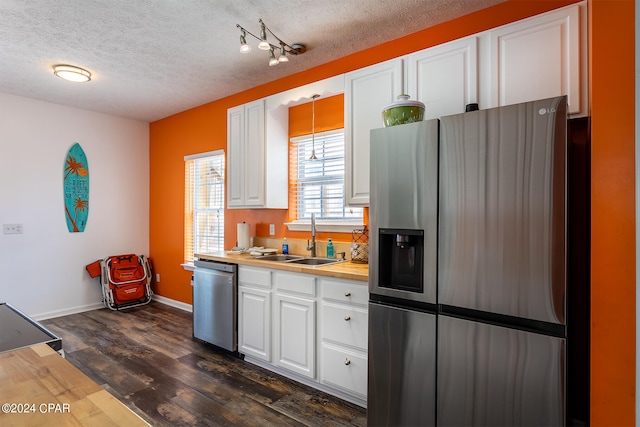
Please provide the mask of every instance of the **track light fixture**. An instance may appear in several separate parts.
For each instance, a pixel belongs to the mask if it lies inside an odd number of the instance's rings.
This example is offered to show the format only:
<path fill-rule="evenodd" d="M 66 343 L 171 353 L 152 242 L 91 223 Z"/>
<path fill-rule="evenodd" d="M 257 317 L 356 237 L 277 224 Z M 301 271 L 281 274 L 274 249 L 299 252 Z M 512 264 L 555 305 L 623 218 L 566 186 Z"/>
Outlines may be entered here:
<path fill-rule="evenodd" d="M 306 47 L 301 44 L 297 44 L 289 45 L 276 36 L 265 24 L 261 19 L 259 19 L 260 27 L 260 35 L 259 37 L 247 30 L 238 24 L 235 26 L 241 30 L 240 41 L 240 53 L 246 53 L 251 51 L 251 47 L 246 40 L 246 34 L 250 35 L 259 41 L 258 47 L 259 49 L 269 51 L 269 66 L 274 66 L 281 62 L 288 62 L 289 58 L 288 55 L 300 55 L 306 51 Z M 278 44 L 273 44 L 268 41 L 267 32 L 276 39 Z M 276 56 L 276 52 L 278 52 L 278 56 Z"/>

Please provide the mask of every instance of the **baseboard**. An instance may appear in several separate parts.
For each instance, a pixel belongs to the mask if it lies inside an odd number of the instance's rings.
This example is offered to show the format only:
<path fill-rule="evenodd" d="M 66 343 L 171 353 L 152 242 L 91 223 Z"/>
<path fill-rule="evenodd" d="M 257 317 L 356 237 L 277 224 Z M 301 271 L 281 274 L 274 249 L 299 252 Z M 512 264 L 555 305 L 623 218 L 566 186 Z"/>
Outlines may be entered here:
<path fill-rule="evenodd" d="M 99 309 L 106 306 L 101 302 L 97 302 L 99 303 L 94 303 L 65 309 L 42 313 L 36 315 L 28 316 L 32 319 L 36 321 L 40 321 L 63 316 L 75 314 L 92 310 Z"/>
<path fill-rule="evenodd" d="M 40 321 L 79 313 L 103 308 L 105 307 L 104 303 L 100 302 L 53 311 L 29 316 L 32 319 L 36 321 Z M 188 312 L 192 312 L 192 305 L 168 298 L 157 295 L 152 296 L 153 300 Z"/>
<path fill-rule="evenodd" d="M 157 295 L 153 295 L 152 300 L 183 310 L 189 312 L 193 312 L 192 305 L 179 301 Z"/>

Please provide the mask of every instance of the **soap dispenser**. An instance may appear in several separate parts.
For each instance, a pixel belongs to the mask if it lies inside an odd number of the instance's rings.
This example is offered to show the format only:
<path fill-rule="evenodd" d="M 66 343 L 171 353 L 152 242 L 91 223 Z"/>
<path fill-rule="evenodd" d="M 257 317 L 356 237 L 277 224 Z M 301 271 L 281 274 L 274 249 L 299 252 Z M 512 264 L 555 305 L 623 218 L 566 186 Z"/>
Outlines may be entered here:
<path fill-rule="evenodd" d="M 284 254 L 288 254 L 288 249 L 289 251 L 287 239 L 285 236 L 282 245 L 282 253 Z"/>
<path fill-rule="evenodd" d="M 331 238 L 328 238 L 326 254 L 327 258 L 334 258 L 335 256 L 333 244 Z"/>

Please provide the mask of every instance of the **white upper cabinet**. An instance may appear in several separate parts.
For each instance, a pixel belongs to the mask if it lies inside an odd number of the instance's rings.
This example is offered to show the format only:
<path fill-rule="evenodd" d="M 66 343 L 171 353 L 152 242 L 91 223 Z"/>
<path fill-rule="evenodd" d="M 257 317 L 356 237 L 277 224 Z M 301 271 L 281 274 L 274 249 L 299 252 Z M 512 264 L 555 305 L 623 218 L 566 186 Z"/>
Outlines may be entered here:
<path fill-rule="evenodd" d="M 586 73 L 584 45 L 582 41 L 585 22 L 581 22 L 581 5 L 573 5 L 488 31 L 489 55 L 491 72 L 487 86 L 490 98 L 489 106 L 493 107 L 564 95 L 568 96 L 569 113 L 573 115 L 586 113 L 586 75 L 582 79 L 585 85 L 581 88 L 581 72 Z"/>
<path fill-rule="evenodd" d="M 265 101 L 262 99 L 228 109 L 227 114 L 227 156 L 228 181 L 227 208 L 287 208 L 288 203 L 287 192 L 288 171 L 287 167 L 288 149 L 288 142 L 286 138 L 278 138 L 266 139 L 265 118 Z"/>
<path fill-rule="evenodd" d="M 243 205 L 244 201 L 244 126 L 245 122 L 244 117 L 244 104 L 236 107 L 228 109 L 227 116 L 227 201 L 228 207 Z"/>
<path fill-rule="evenodd" d="M 407 58 L 408 77 L 407 86 L 407 94 L 414 100 L 422 101 L 425 105 L 425 120 L 464 112 L 466 104 L 478 102 L 478 37 L 472 36 L 410 54 Z"/>
<path fill-rule="evenodd" d="M 371 129 L 383 127 L 382 114 L 383 108 L 394 101 L 398 95 L 403 93 L 403 59 L 397 58 L 345 74 L 345 172 L 345 199 L 347 205 L 354 206 L 366 206 L 369 202 L 369 168 L 370 152 L 369 145 Z"/>

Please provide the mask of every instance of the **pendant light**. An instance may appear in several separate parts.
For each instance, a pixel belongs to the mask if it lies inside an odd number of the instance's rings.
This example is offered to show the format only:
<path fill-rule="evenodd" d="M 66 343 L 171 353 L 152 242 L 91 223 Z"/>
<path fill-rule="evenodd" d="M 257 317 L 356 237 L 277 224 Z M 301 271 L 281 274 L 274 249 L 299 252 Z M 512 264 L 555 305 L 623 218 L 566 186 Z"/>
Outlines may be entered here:
<path fill-rule="evenodd" d="M 315 100 L 321 95 L 317 94 L 313 94 L 315 95 L 312 95 L 312 153 L 309 159 L 310 160 L 316 160 L 317 158 L 315 152 Z"/>

